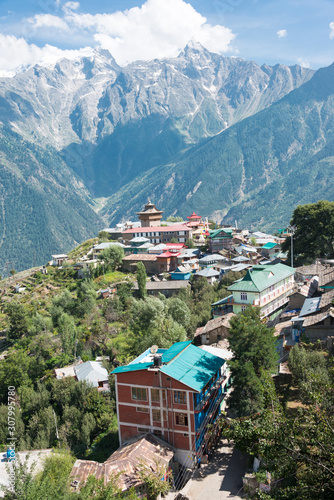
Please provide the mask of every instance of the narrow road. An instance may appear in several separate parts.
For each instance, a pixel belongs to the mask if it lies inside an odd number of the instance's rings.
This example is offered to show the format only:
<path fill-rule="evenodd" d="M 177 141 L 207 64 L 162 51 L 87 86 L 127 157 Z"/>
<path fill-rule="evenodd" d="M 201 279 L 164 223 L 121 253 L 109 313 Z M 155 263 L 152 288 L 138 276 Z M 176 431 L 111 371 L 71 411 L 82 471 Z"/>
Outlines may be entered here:
<path fill-rule="evenodd" d="M 242 498 L 239 494 L 242 487 L 242 478 L 245 472 L 246 468 L 247 457 L 237 450 L 230 444 L 223 439 L 215 451 L 211 460 L 208 465 L 203 466 L 195 472 L 193 477 L 181 491 L 190 500 L 237 500 Z"/>

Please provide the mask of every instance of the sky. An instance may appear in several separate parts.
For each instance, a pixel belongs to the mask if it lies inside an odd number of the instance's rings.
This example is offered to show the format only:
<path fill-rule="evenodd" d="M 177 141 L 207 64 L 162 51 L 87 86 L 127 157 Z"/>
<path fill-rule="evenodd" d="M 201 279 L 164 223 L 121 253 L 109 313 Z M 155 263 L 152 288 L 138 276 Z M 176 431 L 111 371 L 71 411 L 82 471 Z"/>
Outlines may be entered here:
<path fill-rule="evenodd" d="M 334 60 L 334 0 L 94 0 L 69 1 L 57 0 L 0 0 L 0 76 L 12 76 L 21 69 L 36 64 L 53 64 L 62 57 L 76 58 L 82 55 L 90 55 L 95 48 L 108 49 L 121 66 L 136 60 L 177 56 L 189 40 L 196 40 L 212 52 L 254 61 L 260 64 L 298 64 L 315 69 L 331 64 Z"/>

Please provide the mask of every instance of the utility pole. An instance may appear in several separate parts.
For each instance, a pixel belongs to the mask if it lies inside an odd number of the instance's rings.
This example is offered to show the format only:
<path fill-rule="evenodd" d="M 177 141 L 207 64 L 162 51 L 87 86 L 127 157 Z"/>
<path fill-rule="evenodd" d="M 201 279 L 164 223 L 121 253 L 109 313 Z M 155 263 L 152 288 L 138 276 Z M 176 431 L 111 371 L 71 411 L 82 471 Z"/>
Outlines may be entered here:
<path fill-rule="evenodd" d="M 290 230 L 291 238 L 291 266 L 293 269 L 293 236 L 297 228 L 296 226 L 292 225 L 291 225 L 286 229 Z"/>

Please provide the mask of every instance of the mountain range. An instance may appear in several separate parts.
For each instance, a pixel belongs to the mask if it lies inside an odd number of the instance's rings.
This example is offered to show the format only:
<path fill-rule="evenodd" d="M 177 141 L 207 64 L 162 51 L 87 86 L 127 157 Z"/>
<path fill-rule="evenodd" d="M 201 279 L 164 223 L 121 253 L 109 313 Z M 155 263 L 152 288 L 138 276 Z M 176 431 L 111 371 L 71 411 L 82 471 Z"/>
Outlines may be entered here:
<path fill-rule="evenodd" d="M 54 253 L 65 251 L 81 240 L 124 217 L 134 217 L 149 196 L 167 215 L 186 215 L 193 210 L 218 220 L 267 229 L 282 227 L 288 223 L 294 204 L 313 201 L 325 197 L 330 200 L 331 170 L 333 155 L 333 122 L 334 66 L 315 71 L 298 66 L 268 66 L 211 53 L 193 41 L 176 58 L 136 62 L 124 67 L 119 67 L 109 52 L 100 50 L 91 57 L 71 61 L 63 59 L 51 67 L 36 66 L 9 78 L 0 79 L 0 159 L 1 163 L 0 250 L 0 268 L 7 260 L 16 261 L 17 270 L 31 265 L 33 252 L 37 262 L 44 262 Z"/>

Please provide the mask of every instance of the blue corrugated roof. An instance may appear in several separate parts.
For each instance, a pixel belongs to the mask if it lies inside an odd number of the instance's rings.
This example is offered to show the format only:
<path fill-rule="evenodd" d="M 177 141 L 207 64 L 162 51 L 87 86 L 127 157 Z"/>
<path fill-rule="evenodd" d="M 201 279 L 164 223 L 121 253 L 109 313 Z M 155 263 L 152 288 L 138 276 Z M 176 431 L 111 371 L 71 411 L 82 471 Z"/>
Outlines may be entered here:
<path fill-rule="evenodd" d="M 168 350 L 163 353 L 162 358 L 162 362 L 164 363 L 168 363 L 180 353 L 190 344 L 191 344 L 191 341 L 182 341 L 184 342 L 179 342 L 172 345 Z"/>
<path fill-rule="evenodd" d="M 198 392 L 200 392 L 203 388 L 222 366 L 225 362 L 224 360 L 201 349 L 193 345 L 187 345 L 189 346 L 185 349 L 167 365 L 163 365 L 160 369 L 163 373 L 177 380 Z"/>
<path fill-rule="evenodd" d="M 121 373 L 135 371 L 143 370 L 149 368 L 154 363 L 150 362 L 141 362 L 143 363 L 138 363 L 126 365 L 118 367 L 111 372 L 112 374 L 116 374 Z"/>
<path fill-rule="evenodd" d="M 199 393 L 209 381 L 217 372 L 225 362 L 224 360 L 203 350 L 196 346 L 192 345 L 190 341 L 176 343 L 163 354 L 162 359 L 163 364 L 160 368 L 161 372 L 186 385 Z M 114 374 L 147 369 L 153 366 L 153 362 L 141 362 L 115 368 L 112 373 Z"/>

